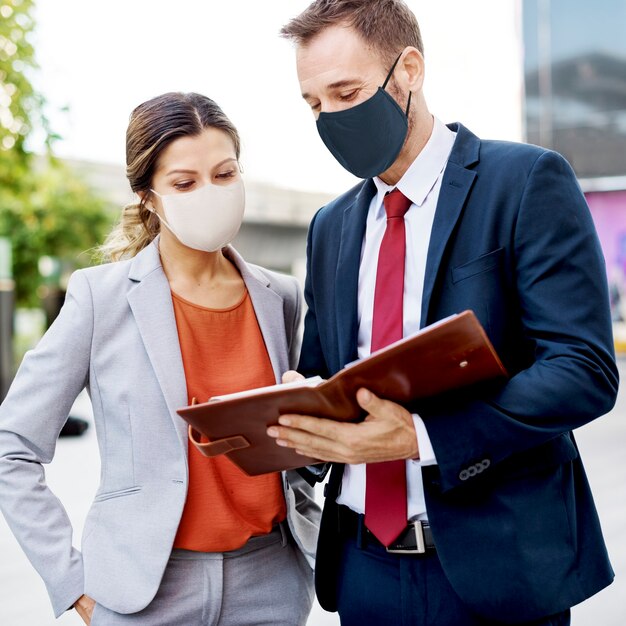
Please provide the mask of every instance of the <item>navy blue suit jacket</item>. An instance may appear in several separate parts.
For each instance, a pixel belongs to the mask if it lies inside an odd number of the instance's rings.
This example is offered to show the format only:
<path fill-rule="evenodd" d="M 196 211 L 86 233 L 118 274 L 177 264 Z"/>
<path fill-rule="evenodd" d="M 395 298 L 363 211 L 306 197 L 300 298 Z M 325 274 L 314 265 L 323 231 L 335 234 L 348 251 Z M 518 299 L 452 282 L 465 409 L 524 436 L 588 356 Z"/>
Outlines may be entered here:
<path fill-rule="evenodd" d="M 457 137 L 444 174 L 429 245 L 421 315 L 422 326 L 469 308 L 475 312 L 512 377 L 505 383 L 489 385 L 408 406 L 423 417 L 437 458 L 437 465 L 423 469 L 428 514 L 442 567 L 457 594 L 479 614 L 497 620 L 527 621 L 564 610 L 609 585 L 613 577 L 591 493 L 571 431 L 612 409 L 619 384 L 614 357 L 604 260 L 587 204 L 568 163 L 558 154 L 535 146 L 497 141 L 482 141 L 460 124 L 453 124 Z M 357 295 L 359 264 L 367 212 L 376 187 L 367 179 L 320 210 L 309 228 L 305 295 L 308 306 L 299 371 L 308 374 L 332 375 L 357 357 Z M 336 500 L 343 466 L 335 465 L 331 472 L 318 548 L 316 582 L 319 601 L 327 610 L 335 610 L 338 549 Z"/>

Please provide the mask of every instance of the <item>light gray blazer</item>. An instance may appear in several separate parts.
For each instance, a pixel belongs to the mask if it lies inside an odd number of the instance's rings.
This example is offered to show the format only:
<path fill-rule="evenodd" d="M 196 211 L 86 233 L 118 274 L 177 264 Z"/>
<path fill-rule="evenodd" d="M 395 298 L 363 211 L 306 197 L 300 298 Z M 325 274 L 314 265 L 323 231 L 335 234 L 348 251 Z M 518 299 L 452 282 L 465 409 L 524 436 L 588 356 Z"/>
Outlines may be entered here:
<path fill-rule="evenodd" d="M 187 404 L 187 390 L 169 284 L 163 271 L 156 240 L 132 259 L 77 271 L 72 276 L 61 313 L 37 346 L 25 356 L 8 395 L 0 407 L 0 507 L 24 551 L 46 583 L 56 617 L 66 610 L 84 593 L 120 614 L 136 612 L 147 606 L 156 593 L 169 557 L 186 498 L 188 476 L 186 423 L 174 412 Z M 72 529 L 65 510 L 46 485 L 42 464 L 52 461 L 56 440 L 76 397 L 86 387 L 91 398 L 101 460 L 101 482 L 85 523 L 80 552 L 72 546 Z M 277 380 L 296 363 L 301 296 L 296 279 L 246 264 L 231 246 L 225 252 L 240 271 L 251 298 Z M 297 544 L 312 565 L 320 514 L 311 489 L 295 471 L 283 474 L 289 526 Z"/>

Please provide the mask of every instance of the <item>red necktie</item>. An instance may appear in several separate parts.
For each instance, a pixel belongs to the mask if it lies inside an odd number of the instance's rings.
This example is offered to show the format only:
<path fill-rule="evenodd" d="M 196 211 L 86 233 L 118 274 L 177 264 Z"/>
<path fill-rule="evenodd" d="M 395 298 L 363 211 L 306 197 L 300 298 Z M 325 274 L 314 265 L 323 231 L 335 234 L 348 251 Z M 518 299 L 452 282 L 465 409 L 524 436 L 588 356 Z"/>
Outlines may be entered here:
<path fill-rule="evenodd" d="M 379 251 L 374 300 L 371 347 L 372 352 L 398 340 L 403 337 L 403 298 L 406 244 L 404 216 L 412 203 L 399 190 L 395 189 L 384 197 L 384 203 L 387 216 L 387 224 Z M 390 545 L 407 525 L 406 461 L 402 460 L 368 464 L 366 465 L 365 526 L 386 546 Z"/>

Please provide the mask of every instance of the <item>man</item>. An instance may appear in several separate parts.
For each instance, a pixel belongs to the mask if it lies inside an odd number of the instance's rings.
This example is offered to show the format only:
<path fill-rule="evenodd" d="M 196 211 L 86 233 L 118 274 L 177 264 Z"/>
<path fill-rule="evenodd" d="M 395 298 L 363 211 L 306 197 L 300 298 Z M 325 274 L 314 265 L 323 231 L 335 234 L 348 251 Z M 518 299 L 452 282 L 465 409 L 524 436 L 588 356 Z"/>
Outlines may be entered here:
<path fill-rule="evenodd" d="M 460 626 L 511 623 L 541 625 L 570 624 L 569 608 L 609 585 L 613 578 L 590 490 L 571 430 L 611 410 L 619 383 L 614 358 L 604 262 L 589 212 L 570 166 L 556 153 L 533 146 L 481 140 L 460 124 L 444 125 L 430 114 L 423 94 L 424 56 L 417 21 L 401 0 L 317 0 L 281 30 L 296 44 L 298 76 L 303 97 L 312 110 L 324 143 L 344 167 L 364 180 L 320 210 L 310 225 L 305 293 L 308 306 L 299 372 L 330 376 L 353 360 L 437 320 L 466 309 L 474 310 L 511 376 L 506 383 L 485 385 L 402 407 L 361 388 L 357 398 L 368 417 L 360 424 L 343 424 L 310 416 L 285 415 L 267 434 L 308 456 L 332 463 L 318 548 L 316 582 L 320 604 L 329 611 L 338 610 L 343 624 Z"/>

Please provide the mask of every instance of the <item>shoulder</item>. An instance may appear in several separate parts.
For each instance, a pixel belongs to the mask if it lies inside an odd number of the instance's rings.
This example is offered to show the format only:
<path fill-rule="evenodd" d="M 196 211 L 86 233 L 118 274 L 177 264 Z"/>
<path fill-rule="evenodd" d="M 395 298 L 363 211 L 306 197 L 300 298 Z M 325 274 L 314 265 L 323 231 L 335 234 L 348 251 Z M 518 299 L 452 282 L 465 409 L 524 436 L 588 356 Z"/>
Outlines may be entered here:
<path fill-rule="evenodd" d="M 81 275 L 87 280 L 92 283 L 98 283 L 104 281 L 128 280 L 129 271 L 133 259 L 126 259 L 126 260 L 110 262 L 92 266 L 78 270 L 73 274 Z"/>
<path fill-rule="evenodd" d="M 556 167 L 561 169 L 572 170 L 563 156 L 558 153 L 540 146 L 520 142 L 479 138 L 461 124 L 456 122 L 447 126 L 457 134 L 450 158 L 450 161 L 490 175 L 496 176 L 496 180 L 509 177 L 528 176 L 536 166 L 543 167 Z"/>
<path fill-rule="evenodd" d="M 534 161 L 543 154 L 551 151 L 536 145 L 519 142 L 499 140 L 488 140 L 481 140 L 481 160 L 484 158 L 503 158 L 508 159 Z"/>
<path fill-rule="evenodd" d="M 514 197 L 539 184 L 544 186 L 543 193 L 550 193 L 549 185 L 572 187 L 578 187 L 576 175 L 567 160 L 559 153 L 536 145 L 505 141 L 491 140 L 482 140 L 480 147 L 480 159 L 476 166 L 476 171 L 479 176 L 481 189 L 486 190 L 492 193 L 497 190 L 501 193 L 507 193 Z"/>
<path fill-rule="evenodd" d="M 285 322 L 288 329 L 292 328 L 295 323 L 299 320 L 303 304 L 303 294 L 299 281 L 293 276 L 267 269 L 257 265 L 246 263 L 246 268 L 248 272 L 280 298 L 282 305 L 282 309 Z"/>
<path fill-rule="evenodd" d="M 482 140 L 480 155 L 481 164 L 486 163 L 494 167 L 518 166 L 530 171 L 537 165 L 568 164 L 563 156 L 556 152 L 536 145 L 517 142 L 494 140 Z"/>
<path fill-rule="evenodd" d="M 256 273 L 268 284 L 271 289 L 287 300 L 295 302 L 300 298 L 300 285 L 298 281 L 294 276 L 275 271 L 256 265 L 248 263 L 248 267 L 251 271 Z"/>
<path fill-rule="evenodd" d="M 271 270 L 256 264 L 250 263 L 244 259 L 238 251 L 231 245 L 223 249 L 224 255 L 235 265 L 248 287 L 258 283 L 270 288 L 284 298 L 293 295 L 295 298 L 299 288 L 299 284 L 295 277 L 287 274 Z"/>
<path fill-rule="evenodd" d="M 535 145 L 510 142 L 494 141 L 486 141 L 481 148 L 481 174 L 494 185 L 500 188 L 506 188 L 514 195 L 516 191 L 524 194 L 527 190 L 536 188 L 539 193 L 548 195 L 556 190 L 566 188 L 576 192 L 576 195 L 582 197 L 574 170 L 564 156 L 557 152 Z"/>
<path fill-rule="evenodd" d="M 110 294 L 112 296 L 119 295 L 121 288 L 129 282 L 129 273 L 131 260 L 124 260 L 115 262 L 107 263 L 77 270 L 72 275 L 68 283 L 67 291 L 75 293 L 84 290 L 88 290 L 93 294 L 104 295 Z"/>
<path fill-rule="evenodd" d="M 358 183 L 350 189 L 320 208 L 311 221 L 310 230 L 314 227 L 333 227 L 342 220 L 343 213 L 348 208 L 353 205 L 360 193 L 364 191 L 370 180 L 365 180 Z"/>
<path fill-rule="evenodd" d="M 568 161 L 558 152 L 536 145 L 518 142 L 495 140 L 481 140 L 479 169 L 487 169 L 496 173 L 501 177 L 527 177 L 539 170 L 551 169 L 573 177 L 574 173 Z"/>

